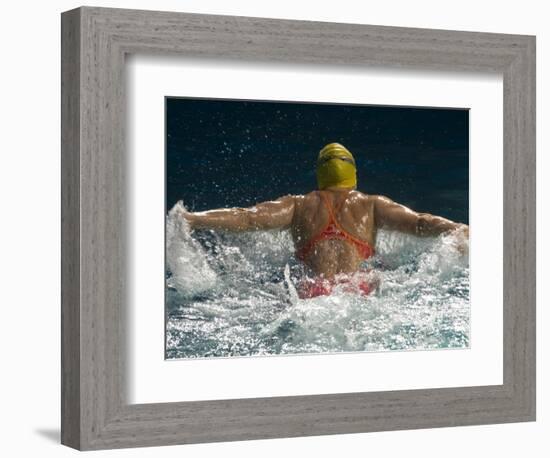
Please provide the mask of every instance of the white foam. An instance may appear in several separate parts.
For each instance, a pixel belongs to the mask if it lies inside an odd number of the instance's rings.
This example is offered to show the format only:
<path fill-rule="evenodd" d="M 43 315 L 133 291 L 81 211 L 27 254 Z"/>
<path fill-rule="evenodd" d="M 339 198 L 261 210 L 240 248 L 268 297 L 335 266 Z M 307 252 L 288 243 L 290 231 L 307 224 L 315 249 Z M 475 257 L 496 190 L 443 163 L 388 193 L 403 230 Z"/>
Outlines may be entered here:
<path fill-rule="evenodd" d="M 178 202 L 169 212 L 166 225 L 166 258 L 167 266 L 172 275 L 168 281 L 168 285 L 176 289 L 181 293 L 187 296 L 192 296 L 215 287 L 217 280 L 217 275 L 209 266 L 205 252 L 200 243 L 191 237 L 189 226 L 182 214 L 185 209 L 182 202 Z"/>
<path fill-rule="evenodd" d="M 294 285 L 299 280 L 302 270 L 293 255 L 294 247 L 289 231 L 230 233 L 208 231 L 191 233 L 181 214 L 184 208 L 180 202 L 167 215 L 167 257 L 170 273 L 168 285 L 175 289 L 168 297 L 168 357 L 350 351 L 467 347 L 469 343 L 469 277 L 468 256 L 457 249 L 458 239 L 452 235 L 427 238 L 421 238 L 390 231 L 378 231 L 376 244 L 376 256 L 368 262 L 380 267 L 376 273 L 381 283 L 377 292 L 366 297 L 336 289 L 332 295 L 303 300 L 298 299 Z M 467 254 L 467 242 L 463 250 Z"/>

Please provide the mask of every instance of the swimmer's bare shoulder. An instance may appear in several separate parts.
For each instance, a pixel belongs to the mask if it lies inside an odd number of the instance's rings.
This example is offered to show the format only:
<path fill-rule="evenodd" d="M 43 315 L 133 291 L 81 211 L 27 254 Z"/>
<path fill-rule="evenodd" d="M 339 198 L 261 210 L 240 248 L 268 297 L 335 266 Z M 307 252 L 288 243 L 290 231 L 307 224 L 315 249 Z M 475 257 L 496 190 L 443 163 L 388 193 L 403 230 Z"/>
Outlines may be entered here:
<path fill-rule="evenodd" d="M 295 214 L 299 220 L 308 219 L 312 218 L 317 209 L 319 201 L 315 191 L 313 191 L 308 193 L 300 195 L 294 195 L 295 210 Z"/>
<path fill-rule="evenodd" d="M 312 191 L 303 195 L 298 196 L 296 197 L 301 197 L 306 201 L 313 199 L 316 199 L 319 191 L 315 190 Z"/>
<path fill-rule="evenodd" d="M 356 206 L 360 208 L 362 212 L 366 213 L 370 213 L 374 211 L 374 207 L 376 200 L 377 196 L 370 195 L 363 192 L 356 190 L 354 190 L 349 193 L 348 197 L 348 201 L 351 205 Z"/>
<path fill-rule="evenodd" d="M 295 205 L 302 210 L 305 210 L 314 206 L 319 202 L 318 191 L 314 191 L 301 195 L 294 195 L 295 201 Z"/>

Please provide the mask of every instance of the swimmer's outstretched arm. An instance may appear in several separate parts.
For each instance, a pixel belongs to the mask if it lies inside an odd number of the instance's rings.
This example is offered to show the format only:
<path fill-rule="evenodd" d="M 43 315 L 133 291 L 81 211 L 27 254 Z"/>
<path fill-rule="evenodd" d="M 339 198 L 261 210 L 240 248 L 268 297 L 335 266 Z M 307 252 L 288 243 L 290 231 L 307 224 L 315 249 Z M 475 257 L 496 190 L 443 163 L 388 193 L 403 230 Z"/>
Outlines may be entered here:
<path fill-rule="evenodd" d="M 457 223 L 442 217 L 433 215 L 426 213 L 418 213 L 383 196 L 375 196 L 374 201 L 375 219 L 377 227 L 385 228 L 399 231 L 418 236 L 435 236 L 445 232 L 456 231 L 461 231 L 467 238 L 469 234 L 469 227 L 461 223 Z"/>
<path fill-rule="evenodd" d="M 275 200 L 261 203 L 248 208 L 232 208 L 211 210 L 202 212 L 184 212 L 183 215 L 193 229 L 203 228 L 222 229 L 233 231 L 242 231 L 276 229 L 282 229 L 290 227 L 294 215 L 295 203 L 295 196 L 288 195 Z"/>

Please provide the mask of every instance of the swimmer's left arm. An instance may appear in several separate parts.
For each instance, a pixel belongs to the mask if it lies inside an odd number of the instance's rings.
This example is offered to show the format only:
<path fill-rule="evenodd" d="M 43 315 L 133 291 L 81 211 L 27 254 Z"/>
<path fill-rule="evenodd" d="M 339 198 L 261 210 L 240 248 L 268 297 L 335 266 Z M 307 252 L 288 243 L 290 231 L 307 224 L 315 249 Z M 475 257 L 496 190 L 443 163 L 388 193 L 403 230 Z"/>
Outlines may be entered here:
<path fill-rule="evenodd" d="M 403 205 L 399 204 L 384 196 L 376 196 L 374 199 L 374 210 L 376 226 L 400 231 L 414 235 L 421 236 L 435 236 L 446 232 L 459 231 L 467 238 L 469 234 L 469 227 L 461 223 L 457 223 L 442 217 L 426 213 L 418 213 Z"/>
<path fill-rule="evenodd" d="M 278 199 L 257 204 L 251 207 L 245 208 L 236 207 L 232 208 L 212 210 L 201 212 L 187 212 L 183 215 L 193 229 L 200 228 L 223 229 L 233 231 L 243 231 L 277 229 L 284 229 L 290 227 L 294 215 L 295 201 L 295 196 L 288 195 Z"/>

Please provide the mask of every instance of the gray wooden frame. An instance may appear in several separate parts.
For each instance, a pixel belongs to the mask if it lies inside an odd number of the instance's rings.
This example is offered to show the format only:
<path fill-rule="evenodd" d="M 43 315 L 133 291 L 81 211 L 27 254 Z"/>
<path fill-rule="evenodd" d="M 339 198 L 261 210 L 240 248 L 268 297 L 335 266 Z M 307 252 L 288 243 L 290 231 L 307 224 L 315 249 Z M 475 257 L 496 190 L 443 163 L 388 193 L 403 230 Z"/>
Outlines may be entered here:
<path fill-rule="evenodd" d="M 527 36 L 283 20 L 83 7 L 62 14 L 62 442 L 80 450 L 315 435 L 526 421 L 535 420 L 535 37 Z M 126 234 L 125 65 L 125 54 L 148 53 L 279 62 L 401 67 L 425 69 L 462 70 L 502 73 L 504 80 L 504 355 L 503 385 L 412 390 L 133 405 L 126 402 L 125 337 L 127 254 Z"/>

